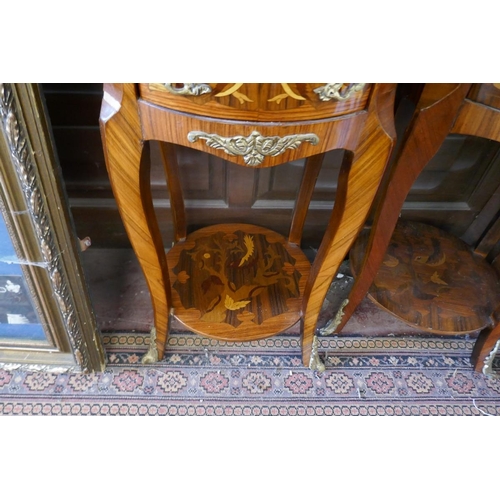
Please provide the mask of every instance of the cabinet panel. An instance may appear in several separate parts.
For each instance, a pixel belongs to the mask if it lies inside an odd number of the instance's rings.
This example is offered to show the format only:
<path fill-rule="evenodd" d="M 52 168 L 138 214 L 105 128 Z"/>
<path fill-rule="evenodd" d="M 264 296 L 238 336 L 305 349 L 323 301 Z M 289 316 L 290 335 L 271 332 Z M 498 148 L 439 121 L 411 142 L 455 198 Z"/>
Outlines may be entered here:
<path fill-rule="evenodd" d="M 459 135 L 450 135 L 437 153 L 420 175 L 414 184 L 403 207 L 402 214 L 405 218 L 433 224 L 459 237 L 463 237 L 497 189 L 500 184 L 500 144 L 486 139 Z M 477 243 L 468 236 L 467 242 L 471 244 Z"/>
<path fill-rule="evenodd" d="M 46 98 L 56 143 L 75 221 L 79 234 L 91 236 L 94 245 L 104 247 L 128 247 L 128 241 L 116 210 L 105 168 L 98 126 L 100 99 L 100 84 L 45 84 Z M 499 145 L 493 141 L 450 134 L 440 150 L 418 178 L 410 192 L 402 211 L 403 217 L 436 225 L 473 244 L 496 215 L 495 192 L 500 185 Z M 199 151 L 178 147 L 178 155 L 182 186 L 186 193 L 188 220 L 197 221 L 197 227 L 206 224 L 239 221 L 254 224 L 261 222 L 263 211 L 270 228 L 283 234 L 288 231 L 293 203 L 302 175 L 303 161 L 299 160 L 270 169 L 255 170 L 240 167 L 224 160 Z M 342 150 L 327 153 L 314 193 L 304 232 L 304 246 L 317 246 L 328 220 L 335 197 L 338 172 L 343 158 Z M 158 148 L 152 145 L 152 176 L 155 205 L 164 224 L 163 235 L 167 246 L 172 239 L 168 195 Z M 476 99 L 480 101 L 482 95 L 496 95 L 488 84 L 476 86 Z"/>

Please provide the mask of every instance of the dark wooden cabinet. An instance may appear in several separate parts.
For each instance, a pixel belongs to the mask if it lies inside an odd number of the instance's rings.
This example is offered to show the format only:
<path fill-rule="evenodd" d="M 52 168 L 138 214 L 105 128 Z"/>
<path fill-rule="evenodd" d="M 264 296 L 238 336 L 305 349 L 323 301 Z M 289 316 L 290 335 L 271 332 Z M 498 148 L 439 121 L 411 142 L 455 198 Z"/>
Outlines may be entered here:
<path fill-rule="evenodd" d="M 90 235 L 95 247 L 128 247 L 129 243 L 119 216 L 111 190 L 105 166 L 98 124 L 100 105 L 102 98 L 102 84 L 43 84 L 43 90 L 72 211 L 78 233 L 83 236 Z M 500 144 L 486 139 L 451 134 L 414 184 L 403 207 L 402 214 L 404 218 L 430 223 L 447 231 L 473 245 L 495 218 L 500 207 L 495 194 L 500 185 Z M 177 147 L 182 186 L 186 195 L 188 222 L 194 228 L 230 220 L 256 223 L 265 211 L 269 228 L 285 234 L 289 227 L 293 204 L 302 174 L 303 160 L 283 164 L 274 169 L 239 169 L 226 160 L 183 147 Z M 335 198 L 337 178 L 343 155 L 342 150 L 328 153 L 318 180 L 304 230 L 303 247 L 318 247 Z M 169 201 L 158 147 L 152 144 L 152 177 L 155 206 L 161 219 L 169 222 Z M 487 103 L 500 101 L 499 90 L 490 84 L 486 86 L 474 85 L 471 90 L 477 101 Z M 163 236 L 167 246 L 173 239 L 171 224 L 167 224 Z M 418 85 L 406 85 L 402 88 L 408 95 L 418 90 Z M 404 125 L 403 119 L 398 134 Z"/>
<path fill-rule="evenodd" d="M 469 241 L 475 236 L 468 230 L 500 184 L 500 144 L 487 139 L 450 134 L 438 152 L 415 181 L 403 207 L 402 214 L 404 218 L 433 224 L 459 237 L 466 238 L 471 245 L 476 241 Z"/>

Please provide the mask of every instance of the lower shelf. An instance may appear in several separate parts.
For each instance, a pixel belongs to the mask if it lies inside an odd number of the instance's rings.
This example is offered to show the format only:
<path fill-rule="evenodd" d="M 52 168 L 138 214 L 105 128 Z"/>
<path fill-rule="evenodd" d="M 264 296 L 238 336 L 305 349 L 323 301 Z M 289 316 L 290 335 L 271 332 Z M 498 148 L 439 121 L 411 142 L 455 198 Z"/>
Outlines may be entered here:
<path fill-rule="evenodd" d="M 283 236 L 265 228 L 244 224 L 222 224 L 208 227 L 191 233 L 186 240 L 175 244 L 167 254 L 167 259 L 172 290 L 172 301 L 176 318 L 191 330 L 212 338 L 234 341 L 243 341 L 270 337 L 291 327 L 300 319 L 303 294 L 310 270 L 310 263 L 298 246 L 289 244 Z"/>
<path fill-rule="evenodd" d="M 441 334 L 455 334 L 476 332 L 491 324 L 494 311 L 500 302 L 500 281 L 495 271 L 485 260 L 474 254 L 463 241 L 437 228 L 422 223 L 400 220 L 397 224 L 383 262 L 368 292 L 369 298 L 384 309 L 411 325 L 427 332 Z M 357 276 L 362 263 L 368 238 L 368 232 L 361 235 L 351 250 L 350 257 L 353 275 Z"/>

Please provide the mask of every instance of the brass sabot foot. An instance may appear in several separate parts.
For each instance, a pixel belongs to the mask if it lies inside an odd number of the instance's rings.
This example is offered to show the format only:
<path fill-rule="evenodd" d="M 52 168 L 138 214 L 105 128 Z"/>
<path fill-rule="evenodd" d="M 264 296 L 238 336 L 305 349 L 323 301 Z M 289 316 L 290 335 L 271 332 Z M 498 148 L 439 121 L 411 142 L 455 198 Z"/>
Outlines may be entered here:
<path fill-rule="evenodd" d="M 500 374 L 493 371 L 493 362 L 497 354 L 500 350 L 500 340 L 498 340 L 490 353 L 484 361 L 484 365 L 482 371 L 483 375 L 489 378 L 495 379 L 500 378 Z"/>
<path fill-rule="evenodd" d="M 319 343 L 318 337 L 314 336 L 312 344 L 312 349 L 311 356 L 309 364 L 309 368 L 314 371 L 323 372 L 325 371 L 325 366 L 320 359 L 318 351 Z"/>
<path fill-rule="evenodd" d="M 141 360 L 142 364 L 150 364 L 158 362 L 158 352 L 156 344 L 156 327 L 152 327 L 150 335 L 150 345 L 147 353 L 143 356 Z"/>

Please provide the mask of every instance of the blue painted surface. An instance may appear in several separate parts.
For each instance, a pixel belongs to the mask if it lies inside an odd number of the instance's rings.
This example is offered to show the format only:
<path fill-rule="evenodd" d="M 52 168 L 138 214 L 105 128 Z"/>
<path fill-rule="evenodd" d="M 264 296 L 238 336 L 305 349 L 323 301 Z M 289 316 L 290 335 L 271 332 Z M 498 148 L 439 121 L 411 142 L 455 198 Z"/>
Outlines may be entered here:
<path fill-rule="evenodd" d="M 0 275 L 14 275 L 21 276 L 23 273 L 20 265 L 19 264 L 3 262 L 5 260 L 17 260 L 17 257 L 4 221 L 0 215 Z"/>
<path fill-rule="evenodd" d="M 5 280 L 5 277 L 21 277 L 24 284 L 25 281 L 21 266 L 16 262 L 18 259 L 10 238 L 5 222 L 0 214 L 0 279 Z M 45 333 L 40 322 L 37 314 L 30 301 L 29 302 L 30 309 L 39 321 L 35 323 L 11 324 L 0 321 L 0 338 L 9 339 L 35 340 L 40 341 L 46 340 Z M 2 293 L 0 293 L 0 308 L 4 309 L 9 307 L 6 303 L 2 304 Z M 23 289 L 27 290 L 26 285 Z"/>
<path fill-rule="evenodd" d="M 41 324 L 40 323 L 24 324 L 12 324 L 0 323 L 0 339 L 18 339 L 38 341 L 42 341 L 47 340 Z"/>

